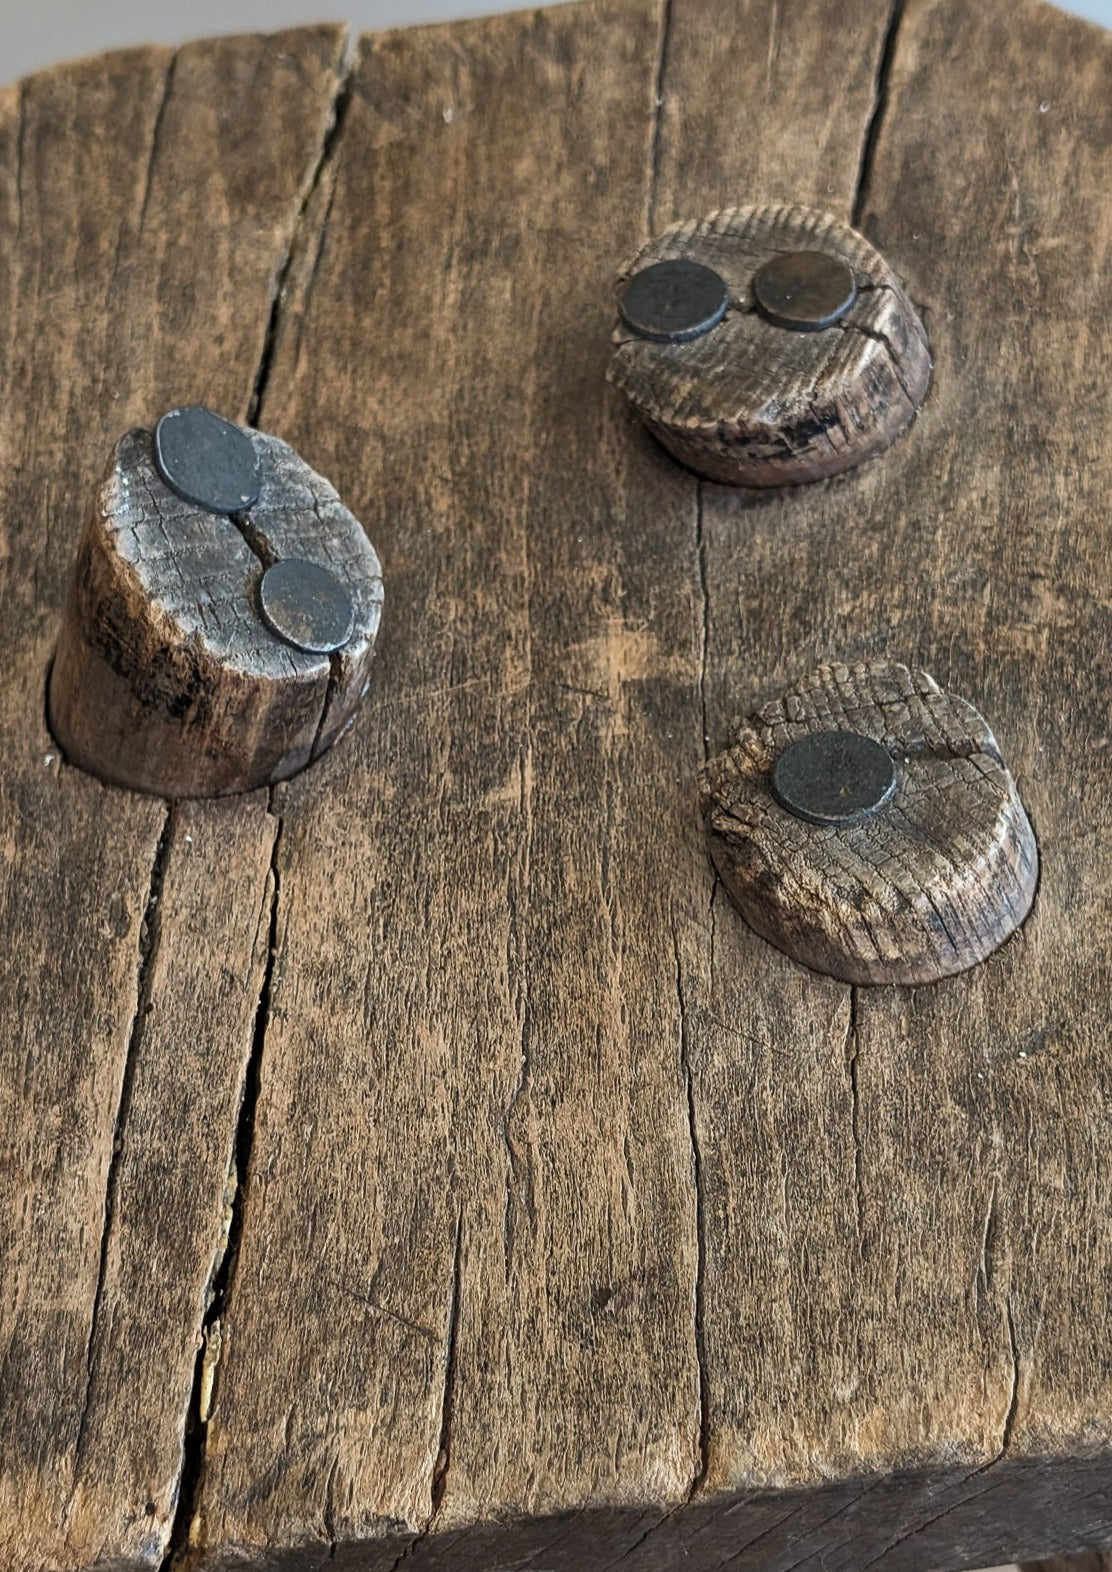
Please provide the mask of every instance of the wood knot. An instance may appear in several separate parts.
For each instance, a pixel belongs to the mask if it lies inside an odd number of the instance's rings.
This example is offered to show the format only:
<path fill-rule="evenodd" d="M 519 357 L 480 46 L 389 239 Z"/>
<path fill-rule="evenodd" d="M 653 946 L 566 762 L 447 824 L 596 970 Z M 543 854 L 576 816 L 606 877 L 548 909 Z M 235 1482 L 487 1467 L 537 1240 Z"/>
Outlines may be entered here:
<path fill-rule="evenodd" d="M 827 214 L 796 206 L 756 206 L 730 209 L 672 227 L 650 242 L 619 272 L 619 320 L 609 375 L 656 437 L 679 460 L 712 480 L 755 488 L 796 484 L 836 474 L 884 450 L 910 422 L 926 395 L 932 366 L 926 332 L 903 288 L 879 252 L 854 229 Z"/>
<path fill-rule="evenodd" d="M 363 529 L 332 488 L 284 442 L 196 409 L 170 412 L 155 431 L 131 430 L 118 443 L 82 536 L 49 683 L 48 710 L 51 729 L 69 761 L 108 782 L 174 799 L 241 792 L 288 778 L 322 754 L 349 725 L 365 693 L 384 598 L 380 562 Z"/>
<path fill-rule="evenodd" d="M 983 960 L 1023 923 L 1033 903 L 1038 871 L 1037 845 L 1026 813 L 988 725 L 970 704 L 942 690 L 929 675 L 892 662 L 821 666 L 807 681 L 763 708 L 741 728 L 734 746 L 711 761 L 701 777 L 703 811 L 714 862 L 732 899 L 751 927 L 790 956 L 812 968 L 852 983 L 923 983 L 954 974 Z M 859 739 L 839 752 L 838 738 Z"/>

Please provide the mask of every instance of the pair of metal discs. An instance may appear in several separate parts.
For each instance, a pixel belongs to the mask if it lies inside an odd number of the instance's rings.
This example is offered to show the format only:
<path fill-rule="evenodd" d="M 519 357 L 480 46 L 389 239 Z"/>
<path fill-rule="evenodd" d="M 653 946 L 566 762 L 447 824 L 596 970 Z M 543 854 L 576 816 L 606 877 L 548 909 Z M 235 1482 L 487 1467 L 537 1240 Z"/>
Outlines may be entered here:
<path fill-rule="evenodd" d="M 709 332 L 722 321 L 730 304 L 730 290 L 724 279 L 712 268 L 690 258 L 675 258 L 654 263 L 633 274 L 619 297 L 619 310 L 625 325 L 638 335 L 657 342 L 686 343 Z M 835 325 L 853 305 L 858 292 L 852 269 L 839 257 L 823 251 L 807 250 L 781 253 L 770 258 L 753 276 L 752 287 L 757 312 L 771 324 L 791 331 L 818 332 Z"/>
<path fill-rule="evenodd" d="M 263 483 L 262 459 L 248 432 L 202 406 L 185 406 L 163 414 L 155 430 L 154 453 L 158 473 L 173 492 L 188 503 L 234 520 L 246 516 L 259 500 Z M 288 644 L 307 653 L 326 654 L 337 652 L 349 642 L 354 631 L 355 611 L 350 594 L 328 568 L 301 558 L 289 558 L 267 565 L 258 588 L 260 614 L 267 627 Z"/>

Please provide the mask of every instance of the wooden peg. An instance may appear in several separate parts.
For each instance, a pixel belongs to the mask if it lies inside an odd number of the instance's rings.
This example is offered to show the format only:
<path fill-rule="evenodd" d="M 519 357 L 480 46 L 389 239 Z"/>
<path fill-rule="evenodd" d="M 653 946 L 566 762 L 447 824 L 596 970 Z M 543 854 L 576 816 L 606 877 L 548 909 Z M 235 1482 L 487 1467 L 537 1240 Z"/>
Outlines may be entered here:
<path fill-rule="evenodd" d="M 81 541 L 49 684 L 49 722 L 67 759 L 106 781 L 175 799 L 241 792 L 292 776 L 329 747 L 349 724 L 366 690 L 383 599 L 380 562 L 362 528 L 331 487 L 286 444 L 262 433 L 227 427 L 251 445 L 258 497 L 241 513 L 230 513 L 240 495 L 250 503 L 250 485 L 237 493 L 234 466 L 226 500 L 215 481 L 208 501 L 196 501 L 197 483 L 182 452 L 172 449 L 167 417 L 159 424 L 165 452 L 149 430 L 132 430 L 119 441 Z"/>
<path fill-rule="evenodd" d="M 618 282 L 619 321 L 609 375 L 651 431 L 677 459 L 712 480 L 749 487 L 779 486 L 815 480 L 841 472 L 886 449 L 912 419 L 927 393 L 932 364 L 926 332 L 904 289 L 881 254 L 853 228 L 822 212 L 793 205 L 732 208 L 674 226 L 650 242 L 621 270 Z"/>
<path fill-rule="evenodd" d="M 983 960 L 1020 926 L 1032 907 L 1039 858 L 1033 831 L 991 731 L 974 707 L 941 689 L 927 673 L 877 660 L 849 666 L 829 665 L 752 717 L 741 729 L 734 746 L 710 762 L 702 777 L 703 808 L 713 860 L 731 897 L 750 926 L 797 961 L 852 983 L 923 983 L 959 972 Z"/>

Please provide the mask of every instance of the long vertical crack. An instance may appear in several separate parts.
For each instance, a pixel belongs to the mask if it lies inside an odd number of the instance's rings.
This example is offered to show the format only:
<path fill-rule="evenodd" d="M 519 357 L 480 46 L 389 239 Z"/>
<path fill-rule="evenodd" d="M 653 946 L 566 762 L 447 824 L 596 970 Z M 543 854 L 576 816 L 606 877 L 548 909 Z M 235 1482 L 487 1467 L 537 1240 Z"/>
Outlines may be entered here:
<path fill-rule="evenodd" d="M 282 320 L 284 302 L 292 268 L 300 247 L 305 229 L 307 215 L 320 185 L 336 159 L 353 93 L 353 81 L 358 59 L 358 53 L 349 34 L 337 75 L 331 105 L 329 125 L 322 140 L 317 160 L 305 185 L 303 195 L 291 229 L 287 245 L 276 269 L 262 352 L 248 403 L 246 425 L 258 428 L 269 387 Z"/>
<path fill-rule="evenodd" d="M 1009 1298 L 1006 1304 L 1006 1313 L 1011 1363 L 1011 1381 L 1008 1405 L 1002 1429 L 1001 1441 L 997 1461 L 1002 1460 L 1009 1452 L 1012 1442 L 1019 1404 L 1020 1370 L 1020 1358 L 1012 1304 Z"/>
<path fill-rule="evenodd" d="M 699 1425 L 696 1465 L 686 1500 L 694 1499 L 706 1479 L 709 1465 L 709 1393 L 704 1336 L 706 1235 L 703 1164 L 697 1125 L 694 1082 L 690 1057 L 687 1005 L 678 936 L 673 925 L 676 985 L 680 1022 L 680 1056 L 684 1082 L 689 1137 L 692 1156 L 696 1243 L 696 1264 L 693 1300 L 693 1335 L 697 1370 Z M 648 234 L 655 234 L 663 148 L 665 87 L 673 20 L 673 0 L 662 0 L 658 53 L 654 72 L 646 220 Z M 706 687 L 709 635 L 709 592 L 704 530 L 702 481 L 695 481 L 695 553 L 701 596 L 699 671 L 698 685 L 701 721 L 701 752 L 704 763 L 709 755 Z M 652 1525 L 631 1549 L 631 1554 L 659 1527 L 659 1523 Z"/>
<path fill-rule="evenodd" d="M 856 228 L 861 226 L 871 185 L 877 147 L 888 107 L 891 73 L 899 33 L 905 7 L 905 0 L 893 0 L 876 74 L 873 109 L 865 130 L 852 210 L 852 222 Z"/>
<path fill-rule="evenodd" d="M 441 1406 L 441 1420 L 438 1453 L 431 1486 L 432 1513 L 429 1525 L 436 1520 L 445 1494 L 452 1450 L 452 1427 L 457 1375 L 458 1330 L 460 1315 L 462 1263 L 462 1232 L 463 1218 L 461 1209 L 457 1217 L 453 1263 L 452 1289 L 446 1338 L 445 1367 Z"/>
<path fill-rule="evenodd" d="M 179 56 L 177 51 L 170 58 L 164 78 L 162 92 L 155 116 L 148 159 L 145 171 L 143 189 L 137 226 L 137 234 L 141 238 L 144 231 L 153 189 L 155 168 L 162 150 L 168 105 L 172 96 Z"/>
<path fill-rule="evenodd" d="M 120 1168 L 138 1058 L 141 1052 L 152 999 L 154 973 L 161 940 L 161 899 L 177 823 L 176 805 L 169 803 L 156 849 L 140 931 L 135 1010 L 130 1029 L 113 1130 L 113 1139 L 107 1177 L 96 1287 L 94 1294 L 87 1348 L 85 1390 L 74 1455 L 73 1473 L 75 1481 L 82 1465 L 87 1437 L 89 1406 L 96 1370 L 99 1321 L 106 1281 L 110 1246 L 119 1194 Z"/>
<path fill-rule="evenodd" d="M 650 156 L 647 198 L 646 221 L 648 235 L 655 233 L 656 209 L 663 139 L 663 108 L 665 99 L 664 88 L 672 23 L 673 0 L 662 0 L 661 19 L 657 57 L 653 80 L 653 95 L 651 121 Z"/>
<path fill-rule="evenodd" d="M 231 1217 L 227 1235 L 214 1264 L 194 1370 L 177 1504 L 167 1552 L 162 1563 L 163 1572 L 187 1549 L 204 1468 L 207 1434 L 207 1417 L 204 1390 L 207 1377 L 206 1355 L 226 1312 L 236 1272 L 242 1236 L 247 1184 L 252 1156 L 255 1121 L 279 945 L 279 914 L 281 890 L 279 859 L 284 820 L 275 812 L 273 788 L 267 810 L 276 820 L 269 872 L 271 885 L 266 958 L 256 1006 L 252 1036 L 234 1138 L 231 1168 Z"/>
<path fill-rule="evenodd" d="M 411 1559 L 433 1531 L 446 1491 L 452 1452 L 454 1405 L 457 1386 L 458 1334 L 461 1306 L 463 1215 L 462 1206 L 457 1214 L 453 1258 L 453 1272 L 445 1344 L 444 1373 L 441 1399 L 438 1450 L 432 1473 L 429 1516 L 421 1530 L 398 1555 L 391 1568 L 391 1572 L 396 1572 Z"/>
<path fill-rule="evenodd" d="M 709 1464 L 709 1388 L 705 1344 L 705 1292 L 706 1230 L 703 1162 L 698 1130 L 688 1030 L 688 1015 L 682 963 L 678 938 L 673 923 L 673 941 L 677 996 L 680 1014 L 680 1057 L 684 1080 L 694 1193 L 696 1244 L 696 1267 L 693 1301 L 693 1333 L 697 1365 L 699 1418 L 698 1461 L 688 1493 L 688 1502 L 697 1495 L 707 1476 Z"/>
<path fill-rule="evenodd" d="M 696 482 L 696 549 L 702 605 L 699 690 L 702 724 L 702 747 L 704 764 L 709 761 L 710 741 L 708 726 L 707 680 L 709 641 L 710 605 L 707 554 L 704 531 L 704 487 L 701 479 Z"/>
<path fill-rule="evenodd" d="M 284 824 L 275 806 L 275 792 L 272 787 L 266 810 L 276 822 L 270 861 L 270 901 L 266 957 L 257 1002 L 233 1144 L 229 1180 L 231 1214 L 227 1234 L 214 1258 L 188 1407 L 176 1507 L 161 1572 L 165 1572 L 187 1553 L 203 1478 L 207 1438 L 209 1386 L 212 1376 L 210 1348 L 217 1339 L 231 1299 L 242 1241 L 247 1183 L 251 1166 L 255 1124 L 279 946 L 279 921 L 281 898 L 280 853 Z M 357 55 L 349 36 L 334 85 L 328 125 L 303 191 L 286 245 L 275 271 L 262 350 L 247 405 L 247 425 L 258 426 L 270 384 L 288 282 L 302 239 L 312 199 L 335 158 L 351 98 Z M 245 515 L 233 519 L 248 545 L 266 566 L 273 556 L 269 544 Z M 326 695 L 321 724 L 328 709 Z"/>
<path fill-rule="evenodd" d="M 858 1022 L 859 994 L 856 985 L 849 988 L 849 1014 L 845 1047 L 851 1098 L 851 1126 L 854 1154 L 854 1196 L 856 1227 L 859 1240 L 862 1234 L 864 1217 L 864 1195 L 860 1122 L 860 1101 L 858 1071 L 859 1051 Z"/>

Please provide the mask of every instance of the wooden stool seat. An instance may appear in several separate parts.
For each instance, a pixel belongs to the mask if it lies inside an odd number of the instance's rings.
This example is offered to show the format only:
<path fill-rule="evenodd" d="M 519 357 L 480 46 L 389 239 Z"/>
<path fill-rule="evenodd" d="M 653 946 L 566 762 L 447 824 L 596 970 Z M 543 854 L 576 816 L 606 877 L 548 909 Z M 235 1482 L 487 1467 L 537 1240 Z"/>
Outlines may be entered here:
<path fill-rule="evenodd" d="M 589 0 L 584 4 L 365 38 L 350 52 L 334 27 L 131 51 L 56 68 L 0 92 L 0 614 L 0 1567 L 17 1572 L 188 1567 L 671 1572 L 958 1568 L 1112 1543 L 1112 965 L 1112 505 L 1112 37 L 1031 0 Z M 102 784 L 61 757 L 43 703 L 77 541 L 117 438 L 194 403 L 288 441 L 363 523 L 382 560 L 386 603 L 369 693 L 351 733 L 307 771 L 267 793 L 175 805 Z M 746 716 L 825 663 L 877 659 L 920 667 L 987 717 L 1037 834 L 1042 873 L 1032 916 L 984 965 L 927 988 L 854 988 L 803 969 L 750 931 L 716 882 L 699 814 L 698 774 Z M 863 232 L 891 265 L 925 324 L 935 364 L 922 411 L 889 451 L 835 480 L 757 495 L 696 479 L 655 444 L 608 381 L 616 269 L 671 222 L 766 201 L 817 207 Z"/>

